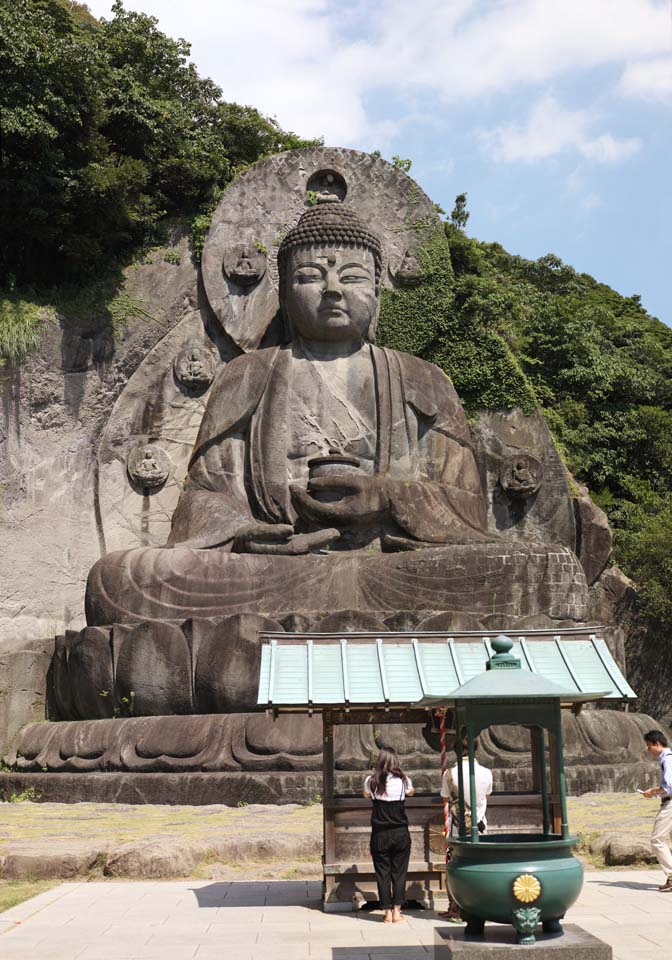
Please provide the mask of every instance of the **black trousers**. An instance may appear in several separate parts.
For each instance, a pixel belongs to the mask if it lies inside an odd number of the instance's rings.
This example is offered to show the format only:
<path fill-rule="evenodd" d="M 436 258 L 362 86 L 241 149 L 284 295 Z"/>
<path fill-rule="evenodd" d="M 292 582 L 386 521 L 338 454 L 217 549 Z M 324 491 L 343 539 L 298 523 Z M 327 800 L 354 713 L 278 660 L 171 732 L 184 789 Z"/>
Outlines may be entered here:
<path fill-rule="evenodd" d="M 401 906 L 405 901 L 405 887 L 411 849 L 411 840 L 407 825 L 380 830 L 373 830 L 371 838 L 370 849 L 377 881 L 380 904 L 383 909 L 390 909 L 394 906 Z"/>

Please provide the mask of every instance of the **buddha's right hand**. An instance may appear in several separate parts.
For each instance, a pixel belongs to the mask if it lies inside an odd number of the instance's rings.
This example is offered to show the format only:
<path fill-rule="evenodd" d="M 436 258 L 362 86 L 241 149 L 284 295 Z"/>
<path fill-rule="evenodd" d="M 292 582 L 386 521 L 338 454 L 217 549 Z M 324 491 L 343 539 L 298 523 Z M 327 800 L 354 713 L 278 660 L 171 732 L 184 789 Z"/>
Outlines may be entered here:
<path fill-rule="evenodd" d="M 286 524 L 274 524 L 254 522 L 244 526 L 237 532 L 233 545 L 233 552 L 281 555 L 297 555 L 310 553 L 327 545 L 340 536 L 338 529 L 328 529 L 306 534 L 295 534 L 293 526 Z"/>

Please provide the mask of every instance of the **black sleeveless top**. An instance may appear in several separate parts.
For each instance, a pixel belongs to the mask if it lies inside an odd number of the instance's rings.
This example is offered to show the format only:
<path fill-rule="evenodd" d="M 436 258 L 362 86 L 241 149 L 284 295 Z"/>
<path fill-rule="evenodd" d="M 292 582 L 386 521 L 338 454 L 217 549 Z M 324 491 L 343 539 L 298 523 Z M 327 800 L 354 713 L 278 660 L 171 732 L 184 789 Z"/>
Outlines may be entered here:
<path fill-rule="evenodd" d="M 402 798 L 397 800 L 387 800 L 377 799 L 374 795 L 372 798 L 373 809 L 372 810 L 371 822 L 372 832 L 397 828 L 408 826 L 408 818 L 405 809 L 405 796 L 406 792 L 405 784 L 402 787 Z"/>

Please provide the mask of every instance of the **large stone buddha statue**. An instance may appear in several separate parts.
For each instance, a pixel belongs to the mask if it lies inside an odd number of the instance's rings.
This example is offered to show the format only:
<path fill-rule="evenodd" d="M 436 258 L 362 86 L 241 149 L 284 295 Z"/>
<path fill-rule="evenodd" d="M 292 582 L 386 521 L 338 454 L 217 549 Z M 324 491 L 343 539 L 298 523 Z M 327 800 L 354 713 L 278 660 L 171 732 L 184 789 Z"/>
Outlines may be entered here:
<path fill-rule="evenodd" d="M 379 310 L 393 304 L 397 335 L 404 304 L 417 304 L 435 302 L 436 278 L 424 271 L 423 244 L 446 241 L 433 204 L 403 171 L 371 155 L 330 148 L 310 148 L 267 159 L 236 179 L 213 215 L 197 278 L 192 265 L 161 268 L 161 296 L 183 305 L 184 316 L 146 356 L 111 410 L 97 453 L 97 532 L 102 555 L 88 574 L 85 626 L 56 638 L 52 672 L 55 723 L 29 725 L 20 741 L 21 770 L 104 773 L 95 789 L 136 791 L 147 799 L 183 797 L 229 802 L 302 800 L 320 790 L 322 727 L 319 717 L 285 716 L 274 720 L 257 709 L 261 633 L 431 632 L 440 638 L 484 637 L 495 631 L 547 632 L 613 620 L 608 572 L 599 584 L 610 550 L 608 527 L 597 524 L 588 499 L 571 496 L 564 467 L 540 413 L 484 409 L 469 423 L 452 383 L 436 365 L 374 343 Z M 344 777 L 369 766 L 372 751 L 394 745 L 418 782 L 435 783 L 436 743 L 419 726 L 343 726 L 337 740 L 337 767 Z M 566 735 L 590 788 L 612 776 L 614 764 L 636 759 L 642 732 L 615 712 L 607 725 L 580 718 Z M 483 747 L 508 784 L 519 784 L 520 746 L 496 731 Z M 442 325 L 432 313 L 426 323 L 436 337 Z M 119 785 L 109 773 L 133 776 Z"/>
<path fill-rule="evenodd" d="M 383 619 L 408 611 L 430 615 L 442 611 L 501 612 L 581 620 L 585 605 L 585 580 L 575 555 L 565 547 L 506 542 L 486 529 L 486 505 L 467 420 L 453 385 L 439 368 L 416 357 L 374 345 L 383 260 L 380 241 L 351 208 L 328 195 L 305 212 L 279 245 L 278 268 L 285 343 L 241 355 L 222 367 L 212 387 L 166 548 L 147 547 L 107 554 L 92 568 L 87 591 L 87 620 L 94 625 L 256 613 L 281 619 L 324 616 L 343 609 Z"/>

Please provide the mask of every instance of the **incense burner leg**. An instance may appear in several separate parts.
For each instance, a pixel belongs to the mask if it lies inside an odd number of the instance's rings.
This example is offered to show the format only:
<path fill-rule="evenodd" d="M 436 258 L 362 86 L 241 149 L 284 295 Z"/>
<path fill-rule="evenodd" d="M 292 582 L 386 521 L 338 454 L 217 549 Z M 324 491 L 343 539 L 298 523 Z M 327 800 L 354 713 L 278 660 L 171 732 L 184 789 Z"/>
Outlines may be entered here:
<path fill-rule="evenodd" d="M 471 915 L 461 912 L 462 919 L 466 921 L 465 936 L 474 937 L 478 937 L 483 936 L 484 933 L 485 921 Z"/>

